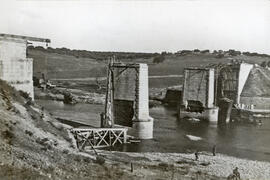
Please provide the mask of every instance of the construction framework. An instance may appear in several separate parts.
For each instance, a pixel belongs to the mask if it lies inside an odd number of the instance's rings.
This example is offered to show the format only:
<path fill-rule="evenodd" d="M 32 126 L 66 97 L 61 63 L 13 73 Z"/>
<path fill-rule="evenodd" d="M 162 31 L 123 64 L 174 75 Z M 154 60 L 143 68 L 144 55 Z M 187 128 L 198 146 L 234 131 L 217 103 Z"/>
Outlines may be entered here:
<path fill-rule="evenodd" d="M 76 140 L 77 146 L 78 149 L 83 150 L 87 150 L 86 148 L 94 149 L 96 148 L 109 147 L 113 146 L 118 143 L 122 144 L 127 142 L 127 128 L 86 128 L 88 129 L 80 128 L 75 128 L 71 130 L 71 132 L 74 136 Z"/>
<path fill-rule="evenodd" d="M 136 78 L 135 83 L 135 97 L 134 118 L 137 119 L 138 119 L 138 115 L 139 105 L 138 101 L 139 81 L 139 74 L 138 67 L 139 69 L 139 64 L 124 64 L 119 62 L 115 62 L 115 58 L 111 58 L 109 61 L 109 64 L 107 72 L 107 90 L 105 102 L 105 116 L 103 121 L 102 119 L 101 127 L 113 127 L 115 122 L 113 112 L 114 112 L 113 108 L 114 94 L 115 89 L 114 84 L 114 80 L 115 80 L 124 72 L 128 69 L 132 68 L 135 69 L 136 73 L 135 74 Z M 117 68 L 123 68 L 119 74 L 116 75 L 118 76 L 114 76 L 114 69 Z"/>

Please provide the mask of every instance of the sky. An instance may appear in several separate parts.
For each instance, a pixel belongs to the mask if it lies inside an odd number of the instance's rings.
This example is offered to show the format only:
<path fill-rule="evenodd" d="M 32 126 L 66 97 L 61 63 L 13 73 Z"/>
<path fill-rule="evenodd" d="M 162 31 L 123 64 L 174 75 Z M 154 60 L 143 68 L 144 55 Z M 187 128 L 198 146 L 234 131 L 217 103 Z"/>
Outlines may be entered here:
<path fill-rule="evenodd" d="M 163 51 L 174 52 L 185 49 L 198 49 L 223 50 L 234 49 L 242 51 L 246 51 L 270 54 L 270 0 L 97 0 L 0 0 L 0 33 L 4 33 L 49 38 L 53 42 L 49 45 L 54 48 L 67 47 L 65 48 L 96 51 L 153 52 L 161 52 Z"/>

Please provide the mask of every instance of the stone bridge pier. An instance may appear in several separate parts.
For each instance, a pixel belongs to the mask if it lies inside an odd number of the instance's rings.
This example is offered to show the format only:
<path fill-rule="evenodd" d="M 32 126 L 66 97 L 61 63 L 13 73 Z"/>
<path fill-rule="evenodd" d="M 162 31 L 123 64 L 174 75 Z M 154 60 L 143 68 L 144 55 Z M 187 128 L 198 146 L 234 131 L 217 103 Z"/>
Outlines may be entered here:
<path fill-rule="evenodd" d="M 114 120 L 116 124 L 132 127 L 134 132 L 135 136 L 141 139 L 153 139 L 153 118 L 149 116 L 148 76 L 148 68 L 147 64 L 132 64 L 114 63 L 111 67 L 113 87 L 113 110 Z"/>

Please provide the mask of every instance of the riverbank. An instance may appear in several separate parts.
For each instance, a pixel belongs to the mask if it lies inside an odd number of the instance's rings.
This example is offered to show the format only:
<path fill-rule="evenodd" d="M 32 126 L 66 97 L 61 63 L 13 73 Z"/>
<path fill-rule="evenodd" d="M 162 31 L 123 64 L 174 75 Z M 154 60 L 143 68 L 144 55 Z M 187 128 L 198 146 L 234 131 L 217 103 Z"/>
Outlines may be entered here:
<path fill-rule="evenodd" d="M 55 87 L 57 88 L 43 90 L 35 87 L 34 90 L 35 95 L 35 99 L 46 100 L 53 100 L 65 102 L 65 97 L 68 93 L 69 98 L 71 99 L 69 103 L 72 104 L 78 103 L 97 104 L 105 104 L 105 92 L 101 91 L 101 93 L 94 89 L 92 89 L 88 91 L 81 89 L 73 89 L 69 87 Z M 166 93 L 166 89 L 164 88 L 151 88 L 149 94 L 149 107 L 154 107 L 160 105 L 161 105 Z"/>
<path fill-rule="evenodd" d="M 89 92 L 84 90 L 67 88 L 59 87 L 55 87 L 57 88 L 43 90 L 39 88 L 35 88 L 34 90 L 36 99 L 51 100 L 63 101 L 64 102 L 66 97 L 64 96 L 70 96 L 68 97 L 72 100 L 70 102 L 66 102 L 71 104 L 75 103 L 79 103 L 98 104 L 104 104 L 105 102 L 105 94 L 93 92 Z"/>
<path fill-rule="evenodd" d="M 199 161 L 194 161 L 194 154 L 166 153 L 132 153 L 122 152 L 98 151 L 98 157 L 93 151 L 87 152 L 81 152 L 76 148 L 74 140 L 69 131 L 71 127 L 60 123 L 52 117 L 46 110 L 42 110 L 41 107 L 33 102 L 31 103 L 18 95 L 18 91 L 10 90 L 1 90 L 0 101 L 0 175 L 1 179 L 20 179 L 25 180 L 46 179 L 76 179 L 80 180 L 93 179 L 108 179 L 112 180 L 141 179 L 163 179 L 165 180 L 170 179 L 174 180 L 179 179 L 224 179 L 231 173 L 233 168 L 238 167 L 242 177 L 245 179 L 269 179 L 270 163 L 246 160 L 222 155 L 218 154 L 214 157 L 206 153 L 199 154 Z"/>
<path fill-rule="evenodd" d="M 108 159 L 112 160 L 116 160 L 128 164 L 133 163 L 134 175 L 141 177 L 148 177 L 149 169 L 156 168 L 164 172 L 159 175 L 160 179 L 187 179 L 198 176 L 198 179 L 224 179 L 228 177 L 232 173 L 234 168 L 237 167 L 242 179 L 248 179 L 265 180 L 270 179 L 270 163 L 268 162 L 255 161 L 228 156 L 221 154 L 217 154 L 214 156 L 206 152 L 201 152 L 199 156 L 199 160 L 197 161 L 194 160 L 195 158 L 194 154 L 170 153 L 130 153 L 116 152 L 100 151 L 99 153 L 103 155 Z"/>
<path fill-rule="evenodd" d="M 111 153 L 109 152 L 101 153 L 97 156 L 92 152 L 81 152 L 77 149 L 73 138 L 68 132 L 71 127 L 58 122 L 45 110 L 41 110 L 37 104 L 32 103 L 28 103 L 23 99 L 19 102 L 15 101 L 7 94 L 3 94 L 3 100 L 0 96 L 0 112 L 1 116 L 0 127 L 0 175 L 1 179 L 12 179 L 33 180 L 40 179 L 44 180 L 51 179 L 76 179 L 80 180 L 93 179 L 111 179 L 115 180 L 122 179 L 167 179 L 172 173 L 168 170 L 172 168 L 161 162 L 156 165 L 150 163 L 146 164 L 140 160 L 144 159 L 133 155 L 125 154 Z M 183 170 L 173 167 L 174 179 L 191 179 L 198 176 L 192 172 L 190 174 L 188 169 Z M 128 157 L 134 158 L 134 172 L 131 171 Z M 137 168 L 143 166 L 143 171 Z M 215 177 L 208 174 L 207 177 Z M 186 176 L 187 172 L 190 175 Z"/>

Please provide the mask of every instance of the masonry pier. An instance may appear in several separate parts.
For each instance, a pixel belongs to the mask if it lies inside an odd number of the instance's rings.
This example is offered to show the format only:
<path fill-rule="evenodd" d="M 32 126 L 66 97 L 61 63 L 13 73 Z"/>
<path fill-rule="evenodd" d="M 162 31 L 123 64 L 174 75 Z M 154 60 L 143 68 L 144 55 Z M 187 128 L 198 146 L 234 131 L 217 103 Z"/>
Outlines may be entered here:
<path fill-rule="evenodd" d="M 214 106 L 215 76 L 215 72 L 213 68 L 186 68 L 184 72 L 184 76 L 183 95 L 181 103 L 179 107 L 178 114 L 179 112 L 179 118 L 196 118 L 203 119 L 209 122 L 217 123 L 218 119 L 218 107 Z"/>
<path fill-rule="evenodd" d="M 33 37 L 15 35 L 7 34 L 0 34 L 0 79 L 7 81 L 9 84 L 17 89 L 28 93 L 31 98 L 34 99 L 33 80 L 33 59 L 27 57 L 27 52 L 26 54 L 27 49 L 28 41 L 35 41 L 39 42 L 50 43 L 50 39 L 45 39 Z"/>
<path fill-rule="evenodd" d="M 113 146 L 118 143 L 122 144 L 127 142 L 127 131 L 132 131 L 128 134 L 140 139 L 153 139 L 153 119 L 149 115 L 148 92 L 148 66 L 145 64 L 126 64 L 118 62 L 114 62 L 114 58 L 111 58 L 107 70 L 107 88 L 105 104 L 105 112 L 100 113 L 101 127 L 93 128 L 75 128 L 71 130 L 76 140 L 78 149 L 92 148 L 96 148 Z"/>
<path fill-rule="evenodd" d="M 113 113 L 115 125 L 116 124 L 132 127 L 134 131 L 134 135 L 140 139 L 149 139 L 153 138 L 153 119 L 149 115 L 149 109 L 148 86 L 148 66 L 145 64 L 127 64 L 115 62 L 110 66 L 111 72 L 112 89 L 113 101 Z"/>
<path fill-rule="evenodd" d="M 236 121 L 243 121 L 255 123 L 258 119 L 258 117 L 269 117 L 270 115 L 269 106 L 270 108 L 270 95 L 269 91 L 270 83 L 269 79 L 270 77 L 270 73 L 269 69 L 256 65 L 243 62 L 233 62 L 225 65 L 219 69 L 219 73 L 217 91 L 217 97 L 222 98 L 226 98 L 230 99 L 233 103 L 231 118 Z"/>

